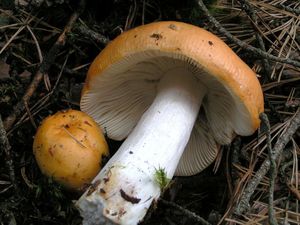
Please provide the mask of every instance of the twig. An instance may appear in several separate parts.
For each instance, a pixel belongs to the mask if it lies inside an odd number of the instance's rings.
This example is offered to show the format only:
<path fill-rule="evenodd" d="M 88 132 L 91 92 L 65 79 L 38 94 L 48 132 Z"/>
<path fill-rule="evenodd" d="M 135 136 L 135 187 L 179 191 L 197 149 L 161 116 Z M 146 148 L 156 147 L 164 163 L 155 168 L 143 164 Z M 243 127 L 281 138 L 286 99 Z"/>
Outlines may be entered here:
<path fill-rule="evenodd" d="M 249 16 L 253 27 L 257 32 L 255 32 L 255 36 L 258 43 L 259 47 L 262 51 L 266 52 L 265 44 L 261 35 L 261 31 L 259 29 L 257 25 L 257 17 L 255 11 L 252 6 L 251 6 L 247 0 L 239 0 L 240 3 L 245 5 L 244 9 L 245 11 L 248 15 Z M 262 59 L 263 66 L 268 78 L 270 79 L 271 77 L 271 67 L 269 62 L 267 58 L 263 58 L 265 59 Z"/>
<path fill-rule="evenodd" d="M 0 56 L 2 53 L 7 47 L 15 38 L 16 36 L 17 38 L 18 34 L 27 26 L 21 26 L 14 34 L 13 36 L 12 34 L 12 36 L 1 49 L 0 52 Z"/>
<path fill-rule="evenodd" d="M 292 8 L 288 6 L 282 5 L 284 4 L 280 4 L 277 6 L 275 7 L 278 7 L 292 13 L 296 14 L 296 16 L 299 16 L 300 14 L 300 8 L 295 8 L 297 9 L 293 8 Z"/>
<path fill-rule="evenodd" d="M 37 126 L 35 122 L 31 112 L 30 111 L 28 104 L 28 102 L 24 102 L 25 109 L 31 122 L 32 126 L 36 129 L 37 129 Z"/>
<path fill-rule="evenodd" d="M 7 135 L 3 125 L 2 118 L 0 114 L 0 147 L 1 151 L 3 149 L 5 154 L 6 160 L 5 160 L 9 171 L 9 175 L 10 179 L 15 191 L 18 192 L 18 187 L 16 182 L 15 175 L 14 166 L 11 153 L 11 147 L 7 138 Z"/>
<path fill-rule="evenodd" d="M 238 203 L 235 208 L 234 213 L 238 215 L 242 215 L 250 206 L 249 202 L 251 197 L 258 185 L 269 170 L 270 169 L 270 165 L 271 163 L 269 159 L 266 159 L 262 164 L 258 171 L 256 172 L 254 177 L 250 180 L 243 193 Z M 278 139 L 273 149 L 275 162 L 278 159 L 287 143 L 291 140 L 292 137 L 300 126 L 300 108 L 298 108 L 298 110 L 295 114 L 290 120 L 289 124 L 286 129 Z"/>
<path fill-rule="evenodd" d="M 233 42 L 243 49 L 248 51 L 257 56 L 265 58 L 269 60 L 292 65 L 296 67 L 300 67 L 300 61 L 297 61 L 286 58 L 277 57 L 266 52 L 260 49 L 254 47 L 242 41 L 231 34 L 211 15 L 202 0 L 197 0 L 198 5 L 199 7 L 205 15 L 211 24 L 213 24 L 216 29 L 229 40 Z"/>
<path fill-rule="evenodd" d="M 232 151 L 227 151 L 232 154 L 231 155 L 230 163 L 229 163 L 231 167 L 231 173 L 227 174 L 229 175 L 226 174 L 226 176 L 230 177 L 230 178 L 232 182 L 229 184 L 227 185 L 230 187 L 229 191 L 231 188 L 230 196 L 233 197 L 234 193 L 234 187 L 232 186 L 237 186 L 234 184 L 237 184 L 239 180 L 240 176 L 239 177 L 239 172 L 235 166 L 233 165 L 237 165 L 240 161 L 239 157 L 241 150 L 241 137 L 239 136 L 237 136 L 233 141 L 231 144 L 230 149 Z M 227 161 L 229 162 L 229 160 Z"/>
<path fill-rule="evenodd" d="M 42 52 L 40 46 L 36 37 L 34 33 L 30 27 L 29 25 L 26 25 L 27 30 L 28 30 L 32 37 L 36 46 L 36 47 L 38 54 L 40 62 L 41 64 L 43 60 Z"/>
<path fill-rule="evenodd" d="M 65 68 L 64 68 L 63 72 L 68 75 L 72 75 L 76 77 L 84 78 L 86 75 L 86 73 L 74 70 L 75 69 Z M 61 69 L 61 65 L 57 63 L 56 63 L 53 65 L 57 68 Z"/>
<path fill-rule="evenodd" d="M 41 64 L 39 69 L 35 75 L 33 79 L 22 98 L 22 100 L 17 103 L 13 108 L 13 112 L 6 118 L 3 123 L 6 130 L 10 129 L 16 120 L 22 113 L 25 107 L 24 103 L 28 103 L 30 99 L 39 85 L 42 80 L 43 80 L 44 76 L 48 76 L 48 71 L 50 67 L 54 62 L 61 48 L 65 45 L 68 33 L 70 32 L 79 16 L 84 9 L 85 5 L 85 0 L 80 0 L 77 10 L 72 14 L 70 18 L 63 31 L 49 51 L 44 58 Z"/>
<path fill-rule="evenodd" d="M 84 144 L 79 141 L 72 133 L 65 128 L 65 126 L 62 126 L 63 130 L 77 143 L 83 148 L 87 148 Z"/>
<path fill-rule="evenodd" d="M 239 163 L 239 156 L 240 152 L 239 154 L 241 147 L 241 137 L 239 136 L 237 136 L 233 141 L 231 144 L 232 153 L 231 158 L 232 163 L 234 164 Z"/>
<path fill-rule="evenodd" d="M 269 121 L 268 117 L 265 113 L 261 113 L 260 116 L 261 121 L 264 123 L 267 129 L 266 132 L 266 139 L 269 157 L 270 163 L 270 171 L 269 190 L 269 195 L 268 214 L 269 224 L 272 225 L 276 225 L 278 224 L 275 216 L 274 205 L 274 191 L 275 179 L 277 174 L 276 169 L 276 164 L 275 153 L 272 148 L 271 137 L 271 130 Z"/>
<path fill-rule="evenodd" d="M 25 29 L 28 23 L 29 24 L 33 19 L 34 18 L 29 18 L 29 17 L 24 21 L 23 22 L 21 27 L 19 27 L 19 28 L 6 43 L 1 49 L 0 52 L 0 56 L 3 52 L 9 45 L 19 34 L 23 29 L 24 31 L 24 27 Z M 11 16 L 11 15 L 8 17 L 13 18 L 15 18 Z M 0 9 L 0 10 L 2 13 L 4 12 Z M 18 18 L 17 21 L 19 22 Z"/>
<path fill-rule="evenodd" d="M 172 202 L 170 202 L 160 198 L 159 201 L 165 205 L 172 207 L 178 210 L 184 214 L 185 215 L 192 219 L 193 219 L 199 223 L 199 224 L 206 225 L 212 225 L 209 222 L 204 219 L 193 212 L 191 212 L 191 211 L 180 206 Z"/>
<path fill-rule="evenodd" d="M 98 43 L 102 44 L 103 45 L 107 45 L 110 40 L 108 38 L 101 34 L 96 32 L 88 27 L 84 24 L 81 25 L 77 27 L 78 32 L 82 34 L 84 36 L 86 36 L 91 39 Z"/>
<path fill-rule="evenodd" d="M 291 184 L 287 184 L 288 187 L 291 193 L 296 197 L 299 202 L 300 200 L 300 193 L 298 189 L 299 188 L 297 188 Z"/>

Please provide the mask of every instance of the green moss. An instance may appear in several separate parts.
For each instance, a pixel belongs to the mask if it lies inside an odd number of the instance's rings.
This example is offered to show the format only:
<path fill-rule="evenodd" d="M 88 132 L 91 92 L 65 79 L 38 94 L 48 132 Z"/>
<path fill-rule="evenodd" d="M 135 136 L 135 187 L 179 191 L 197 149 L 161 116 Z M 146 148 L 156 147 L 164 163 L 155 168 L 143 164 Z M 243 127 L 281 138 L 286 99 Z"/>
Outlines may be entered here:
<path fill-rule="evenodd" d="M 159 167 L 158 169 L 155 169 L 155 175 L 154 173 L 156 183 L 158 184 L 160 188 L 162 193 L 168 188 L 169 184 L 171 179 L 167 177 L 167 175 L 164 168 Z"/>

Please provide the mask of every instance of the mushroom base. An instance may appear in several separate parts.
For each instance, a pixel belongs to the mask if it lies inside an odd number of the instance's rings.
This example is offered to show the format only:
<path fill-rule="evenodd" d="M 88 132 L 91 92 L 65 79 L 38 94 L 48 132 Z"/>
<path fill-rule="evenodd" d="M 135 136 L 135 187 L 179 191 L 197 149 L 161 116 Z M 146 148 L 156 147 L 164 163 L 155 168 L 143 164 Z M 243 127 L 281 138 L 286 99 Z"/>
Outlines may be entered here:
<path fill-rule="evenodd" d="M 143 115 L 139 122 L 117 152 L 95 178 L 92 185 L 82 197 L 78 200 L 76 204 L 80 211 L 83 218 L 83 224 L 113 224 L 134 225 L 139 223 L 145 215 L 153 200 L 157 200 L 164 188 L 162 185 L 166 185 L 159 182 L 157 175 L 170 179 L 173 177 L 175 171 L 181 156 L 187 144 L 200 108 L 202 100 L 207 90 L 192 73 L 183 68 L 177 68 L 166 73 L 161 80 L 158 86 L 157 95 L 153 103 Z"/>

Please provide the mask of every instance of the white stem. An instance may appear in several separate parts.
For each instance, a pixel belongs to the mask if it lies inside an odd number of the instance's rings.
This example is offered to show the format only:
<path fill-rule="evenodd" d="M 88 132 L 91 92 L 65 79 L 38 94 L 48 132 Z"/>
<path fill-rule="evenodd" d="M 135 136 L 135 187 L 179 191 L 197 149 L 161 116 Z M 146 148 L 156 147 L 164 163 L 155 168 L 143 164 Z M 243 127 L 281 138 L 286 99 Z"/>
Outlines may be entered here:
<path fill-rule="evenodd" d="M 178 163 L 188 141 L 202 101 L 202 99 L 206 92 L 205 87 L 195 78 L 193 74 L 183 69 L 178 68 L 165 74 L 158 86 L 158 92 L 156 97 L 152 104 L 142 117 L 132 132 L 119 149 L 97 176 L 94 180 L 94 191 L 92 187 L 78 200 L 77 205 L 84 219 L 82 223 L 88 225 L 95 224 L 111 224 L 134 225 L 141 221 L 145 215 L 153 200 L 157 200 L 160 195 L 160 188 L 155 178 L 155 171 L 160 168 L 164 169 L 168 178 L 172 178 Z"/>

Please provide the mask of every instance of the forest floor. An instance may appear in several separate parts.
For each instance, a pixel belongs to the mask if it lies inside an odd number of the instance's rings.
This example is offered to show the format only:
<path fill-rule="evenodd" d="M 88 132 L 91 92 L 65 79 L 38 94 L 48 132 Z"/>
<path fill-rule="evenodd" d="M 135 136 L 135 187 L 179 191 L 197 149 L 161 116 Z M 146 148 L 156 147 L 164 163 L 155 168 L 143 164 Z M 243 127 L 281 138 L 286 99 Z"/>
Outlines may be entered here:
<path fill-rule="evenodd" d="M 36 163 L 32 150 L 33 139 L 38 126 L 45 117 L 63 109 L 79 109 L 80 94 L 89 65 L 109 41 L 128 29 L 155 21 L 175 20 L 193 24 L 211 31 L 221 38 L 256 72 L 263 89 L 266 115 L 259 130 L 250 137 L 236 137 L 229 146 L 222 146 L 215 163 L 197 175 L 190 177 L 175 177 L 169 189 L 148 214 L 141 224 L 155 225 L 214 224 L 300 224 L 300 179 L 299 175 L 300 113 L 300 2 L 293 0 L 220 0 L 216 1 L 128 0 L 73 1 L 61 0 L 0 0 L 0 224 L 18 225 L 41 224 L 48 225 L 53 224 L 70 225 L 81 224 L 81 218 L 73 203 L 82 194 L 68 191 L 50 179 L 42 175 Z M 108 139 L 111 155 L 116 151 L 120 143 Z"/>

